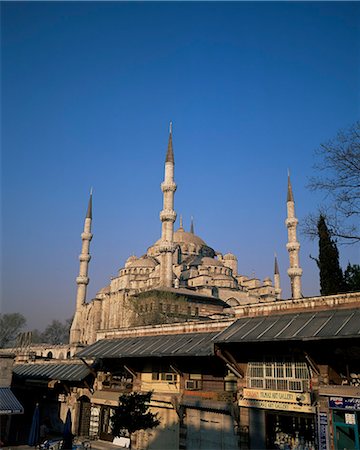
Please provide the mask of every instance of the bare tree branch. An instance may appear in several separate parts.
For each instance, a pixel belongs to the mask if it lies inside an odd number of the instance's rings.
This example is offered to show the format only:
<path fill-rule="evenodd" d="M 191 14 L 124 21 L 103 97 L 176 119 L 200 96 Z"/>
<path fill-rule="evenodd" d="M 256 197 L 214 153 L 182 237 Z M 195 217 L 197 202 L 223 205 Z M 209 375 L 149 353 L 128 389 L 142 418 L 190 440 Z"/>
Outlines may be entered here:
<path fill-rule="evenodd" d="M 325 204 L 315 215 L 309 215 L 306 219 L 301 231 L 312 239 L 316 237 L 316 224 L 320 214 L 325 216 L 332 236 L 339 239 L 339 243 L 360 243 L 360 237 L 358 226 L 360 211 L 360 120 L 346 130 L 339 131 L 335 138 L 325 143 L 321 144 L 315 153 L 318 160 L 314 166 L 318 174 L 310 178 L 308 186 L 310 190 L 323 192 Z"/>

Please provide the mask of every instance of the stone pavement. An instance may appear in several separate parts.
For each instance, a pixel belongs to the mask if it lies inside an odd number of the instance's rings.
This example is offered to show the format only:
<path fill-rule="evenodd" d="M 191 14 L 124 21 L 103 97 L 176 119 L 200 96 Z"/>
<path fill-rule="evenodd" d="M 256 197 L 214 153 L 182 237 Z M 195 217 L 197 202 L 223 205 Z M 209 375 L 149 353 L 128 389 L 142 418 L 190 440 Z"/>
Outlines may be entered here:
<path fill-rule="evenodd" d="M 100 440 L 95 440 L 97 441 L 90 441 L 91 443 L 91 450 L 116 450 L 116 449 L 120 450 L 126 447 L 124 447 L 116 445 L 111 442 L 104 441 Z M 1 450 L 14 450 L 12 449 L 21 450 L 35 450 L 35 447 L 33 447 L 26 445 L 18 445 L 20 446 L 1 447 L 0 446 Z"/>

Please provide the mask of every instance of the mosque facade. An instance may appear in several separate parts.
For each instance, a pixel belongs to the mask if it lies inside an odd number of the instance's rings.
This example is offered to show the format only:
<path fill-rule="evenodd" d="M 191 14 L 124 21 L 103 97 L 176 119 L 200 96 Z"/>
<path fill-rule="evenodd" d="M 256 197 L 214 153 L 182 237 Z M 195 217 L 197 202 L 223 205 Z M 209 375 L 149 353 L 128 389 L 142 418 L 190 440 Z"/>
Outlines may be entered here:
<path fill-rule="evenodd" d="M 179 226 L 175 231 L 174 226 L 177 216 L 174 205 L 176 186 L 174 173 L 175 165 L 172 137 L 172 132 L 170 128 L 165 164 L 165 175 L 161 187 L 163 195 L 163 208 L 160 214 L 162 229 L 160 239 L 148 248 L 145 254 L 139 257 L 132 255 L 108 285 L 99 290 L 94 299 L 87 303 L 86 292 L 89 281 L 88 272 L 89 267 L 92 218 L 92 193 L 90 197 L 83 231 L 79 275 L 76 280 L 78 286 L 77 290 L 76 309 L 70 333 L 70 343 L 86 345 L 95 342 L 98 332 L 143 325 L 229 318 L 234 316 L 234 307 L 281 301 L 281 290 L 278 264 L 275 255 L 274 276 L 273 282 L 268 276 L 261 282 L 258 278 L 238 273 L 238 263 L 236 255 L 229 253 L 224 254 L 212 248 L 200 237 L 195 234 L 193 220 L 189 231 L 185 230 L 181 216 Z M 288 229 L 288 239 L 287 248 L 290 259 L 289 274 L 293 299 L 301 298 L 301 270 L 299 262 L 299 252 L 300 246 L 296 234 L 297 220 L 295 216 L 294 198 L 290 181 L 288 176 L 287 214 L 286 225 Z"/>

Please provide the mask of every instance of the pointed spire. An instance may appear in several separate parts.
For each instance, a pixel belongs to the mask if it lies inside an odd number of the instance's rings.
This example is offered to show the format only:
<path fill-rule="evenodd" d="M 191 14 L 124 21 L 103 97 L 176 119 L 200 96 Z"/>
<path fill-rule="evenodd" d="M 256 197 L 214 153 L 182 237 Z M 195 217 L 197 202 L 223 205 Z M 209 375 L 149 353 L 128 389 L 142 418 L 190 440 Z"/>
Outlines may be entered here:
<path fill-rule="evenodd" d="M 92 195 L 93 189 L 91 188 L 90 192 L 90 196 L 88 206 L 86 217 L 87 218 L 93 219 L 92 218 Z"/>
<path fill-rule="evenodd" d="M 181 214 L 180 216 L 180 224 L 179 228 L 180 230 L 184 230 L 183 225 L 183 219 Z"/>
<path fill-rule="evenodd" d="M 190 233 L 194 234 L 194 221 L 193 216 L 191 216 L 191 220 Z"/>
<path fill-rule="evenodd" d="M 294 202 L 294 198 L 292 190 L 291 182 L 290 177 L 290 172 L 288 168 L 288 183 L 287 198 L 287 202 Z"/>
<path fill-rule="evenodd" d="M 275 252 L 275 260 L 274 269 L 274 273 L 275 275 L 279 275 L 279 269 L 278 265 L 277 256 Z"/>
<path fill-rule="evenodd" d="M 172 142 L 172 122 L 170 122 L 169 129 L 169 138 L 167 151 L 165 163 L 170 162 L 174 164 L 174 158 Z"/>

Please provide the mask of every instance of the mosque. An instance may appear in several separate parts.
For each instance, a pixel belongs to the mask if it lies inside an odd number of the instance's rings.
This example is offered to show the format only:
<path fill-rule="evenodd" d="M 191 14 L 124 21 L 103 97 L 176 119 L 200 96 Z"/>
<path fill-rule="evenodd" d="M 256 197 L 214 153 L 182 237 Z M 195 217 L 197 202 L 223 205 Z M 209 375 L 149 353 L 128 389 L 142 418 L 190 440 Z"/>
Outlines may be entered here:
<path fill-rule="evenodd" d="M 129 327 L 204 320 L 208 321 L 234 317 L 234 308 L 243 305 L 249 305 L 281 301 L 280 279 L 277 260 L 275 256 L 274 281 L 267 277 L 261 282 L 258 278 L 246 276 L 238 273 L 237 257 L 231 253 L 222 254 L 211 247 L 195 234 L 193 221 L 189 231 L 184 230 L 181 216 L 179 229 L 173 230 L 177 215 L 174 209 L 174 198 L 177 187 L 174 177 L 175 164 L 172 137 L 171 123 L 165 162 L 165 176 L 161 188 L 163 195 L 163 210 L 159 213 L 162 226 L 161 237 L 140 257 L 130 256 L 123 267 L 107 286 L 103 287 L 90 302 L 86 301 L 87 286 L 89 282 L 88 271 L 90 259 L 90 249 L 92 218 L 92 193 L 90 197 L 83 231 L 81 235 L 82 245 L 79 275 L 76 279 L 77 285 L 76 309 L 70 333 L 70 343 L 76 345 L 87 345 L 95 342 L 98 331 L 121 329 Z M 293 299 L 301 299 L 301 280 L 302 270 L 299 264 L 299 245 L 296 234 L 297 220 L 295 216 L 294 199 L 290 180 L 288 176 L 287 211 L 286 225 L 288 229 L 288 238 L 287 249 L 289 253 L 290 265 L 288 271 Z"/>

